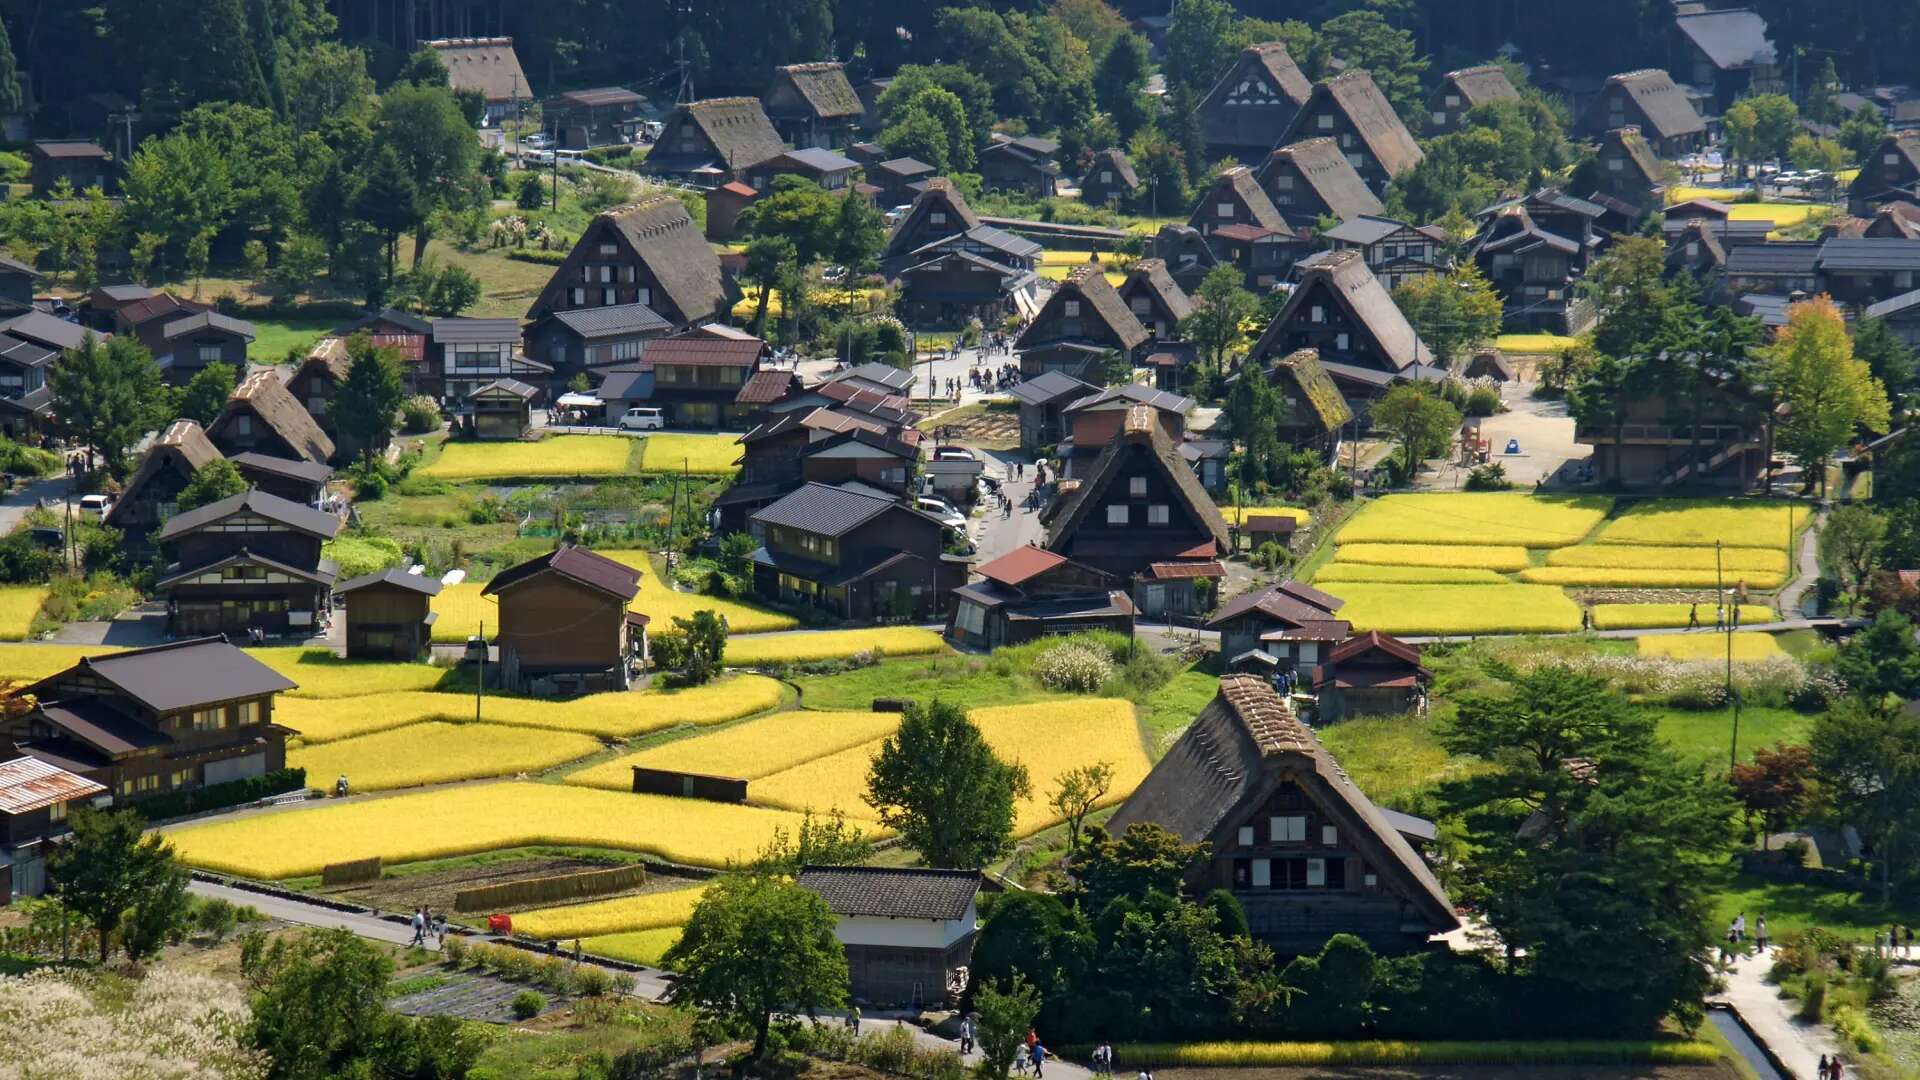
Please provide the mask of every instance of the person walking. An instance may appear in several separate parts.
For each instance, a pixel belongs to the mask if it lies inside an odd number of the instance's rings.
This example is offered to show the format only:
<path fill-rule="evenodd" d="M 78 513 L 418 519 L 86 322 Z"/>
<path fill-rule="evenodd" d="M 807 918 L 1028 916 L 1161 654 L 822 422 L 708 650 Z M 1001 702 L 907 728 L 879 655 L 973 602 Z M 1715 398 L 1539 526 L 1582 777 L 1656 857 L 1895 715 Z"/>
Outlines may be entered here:
<path fill-rule="evenodd" d="M 861 1014 L 860 1010 L 857 1005 L 850 1006 L 849 1017 L 849 1025 L 853 1033 L 856 1037 L 860 1034 Z"/>
<path fill-rule="evenodd" d="M 960 1052 L 963 1056 L 972 1052 L 974 1037 L 973 1021 L 970 1017 L 963 1017 L 960 1028 Z"/>
<path fill-rule="evenodd" d="M 1699 615 L 1699 606 L 1697 602 L 1690 606 L 1689 613 L 1688 630 L 1696 630 L 1700 628 Z"/>
<path fill-rule="evenodd" d="M 1046 1049 L 1042 1043 L 1035 1042 L 1031 1053 L 1035 1078 L 1039 1080 L 1043 1075 L 1043 1066 L 1047 1053 Z"/>
<path fill-rule="evenodd" d="M 1744 912 L 1741 912 L 1737 914 L 1733 925 L 1735 943 L 1744 942 L 1746 938 L 1747 925 Z"/>
<path fill-rule="evenodd" d="M 1769 936 L 1766 921 L 1763 914 L 1757 916 L 1755 927 L 1755 940 L 1757 949 L 1760 954 L 1765 954 L 1769 947 Z"/>
<path fill-rule="evenodd" d="M 1826 1080 L 1829 1069 L 1829 1060 L 1827 1055 L 1822 1053 L 1819 1058 L 1817 1066 L 1817 1074 L 1821 1080 Z"/>
<path fill-rule="evenodd" d="M 424 938 L 426 923 L 424 908 L 417 907 L 411 923 L 413 931 L 413 936 L 410 942 L 410 946 L 417 946 L 421 944 Z"/>
<path fill-rule="evenodd" d="M 1023 1042 L 1017 1046 L 1013 1064 L 1016 1074 L 1025 1076 L 1030 1057 L 1028 1046 Z"/>

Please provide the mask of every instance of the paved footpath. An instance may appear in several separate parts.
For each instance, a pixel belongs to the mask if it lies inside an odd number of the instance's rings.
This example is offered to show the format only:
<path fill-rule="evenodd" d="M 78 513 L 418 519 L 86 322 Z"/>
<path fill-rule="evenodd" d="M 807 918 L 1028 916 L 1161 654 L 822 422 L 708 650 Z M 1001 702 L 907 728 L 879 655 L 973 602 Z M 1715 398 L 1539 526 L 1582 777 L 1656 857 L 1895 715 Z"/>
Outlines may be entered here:
<path fill-rule="evenodd" d="M 1741 959 L 1726 977 L 1726 991 L 1715 998 L 1734 1007 L 1746 1025 L 1797 1080 L 1814 1080 L 1820 1056 L 1838 1053 L 1838 1044 L 1833 1032 L 1824 1025 L 1810 1023 L 1797 1018 L 1797 1002 L 1782 998 L 1777 987 L 1764 979 L 1774 963 L 1769 956 L 1753 955 Z"/>

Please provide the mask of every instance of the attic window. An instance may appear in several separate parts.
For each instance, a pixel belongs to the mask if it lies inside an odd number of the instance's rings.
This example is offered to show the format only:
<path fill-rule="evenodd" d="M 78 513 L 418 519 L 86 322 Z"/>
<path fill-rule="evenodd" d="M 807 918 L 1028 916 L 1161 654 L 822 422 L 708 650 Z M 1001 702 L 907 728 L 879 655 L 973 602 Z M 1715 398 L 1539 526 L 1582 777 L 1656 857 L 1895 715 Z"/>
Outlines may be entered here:
<path fill-rule="evenodd" d="M 1884 155 L 1884 163 L 1890 165 L 1897 165 L 1899 162 L 1899 155 L 1895 152 L 1890 152 Z"/>
<path fill-rule="evenodd" d="M 1332 130 L 1334 126 L 1334 118 L 1329 114 L 1322 114 L 1317 117 L 1317 126 L 1319 130 L 1326 131 Z"/>
<path fill-rule="evenodd" d="M 1445 100 L 1446 107 L 1457 107 L 1460 103 L 1460 98 L 1458 94 L 1447 94 Z"/>
<path fill-rule="evenodd" d="M 1169 506 L 1165 504 L 1150 504 L 1148 508 L 1148 524 L 1165 526 L 1169 523 Z"/>
<path fill-rule="evenodd" d="M 1321 846 L 1333 847 L 1338 845 L 1338 828 L 1333 825 L 1323 825 L 1321 831 Z"/>
<path fill-rule="evenodd" d="M 1111 183 L 1113 180 L 1113 175 L 1111 170 L 1102 170 L 1099 175 L 1099 179 L 1101 183 Z"/>
<path fill-rule="evenodd" d="M 1070 299 L 1063 301 L 1063 316 L 1070 318 L 1078 317 L 1080 314 L 1080 301 Z"/>
<path fill-rule="evenodd" d="M 598 245 L 598 253 L 603 256 L 612 256 L 617 254 L 618 250 L 617 245 L 613 243 L 602 243 Z"/>
<path fill-rule="evenodd" d="M 1237 843 L 1241 846 L 1252 846 L 1255 842 L 1255 831 L 1253 826 L 1248 825 L 1246 826 L 1240 826 L 1237 831 Z"/>
<path fill-rule="evenodd" d="M 1147 492 L 1147 479 L 1142 476 L 1129 477 L 1129 495 L 1135 497 L 1145 496 Z"/>
<path fill-rule="evenodd" d="M 1443 111 L 1434 111 L 1431 115 L 1431 121 L 1434 126 L 1445 126 L 1447 119 L 1447 113 Z"/>
<path fill-rule="evenodd" d="M 1287 191 L 1293 190 L 1294 186 L 1294 177 L 1289 174 L 1285 174 L 1274 177 L 1274 185 L 1276 190 Z"/>
<path fill-rule="evenodd" d="M 929 224 L 941 225 L 946 223 L 946 215 L 944 211 L 935 210 L 929 212 Z"/>
<path fill-rule="evenodd" d="M 1618 158 L 1609 158 L 1607 162 L 1607 167 L 1610 172 L 1620 172 L 1623 168 L 1623 161 Z"/>
<path fill-rule="evenodd" d="M 1316 323 L 1321 323 L 1325 321 L 1325 309 L 1320 305 L 1313 305 L 1310 310 L 1310 321 Z"/>
<path fill-rule="evenodd" d="M 1305 842 L 1305 815 L 1292 815 L 1270 817 L 1270 841 L 1276 843 L 1294 843 Z"/>
<path fill-rule="evenodd" d="M 1130 523 L 1130 508 L 1124 504 L 1110 504 L 1107 508 L 1107 524 L 1124 526 Z"/>

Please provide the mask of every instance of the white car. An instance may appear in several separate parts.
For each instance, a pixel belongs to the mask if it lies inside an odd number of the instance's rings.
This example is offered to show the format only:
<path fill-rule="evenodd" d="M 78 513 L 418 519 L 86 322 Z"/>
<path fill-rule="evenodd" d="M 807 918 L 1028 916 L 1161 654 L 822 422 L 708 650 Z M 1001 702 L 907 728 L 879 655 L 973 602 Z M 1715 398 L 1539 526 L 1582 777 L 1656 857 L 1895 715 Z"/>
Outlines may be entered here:
<path fill-rule="evenodd" d="M 84 515 L 99 519 L 103 519 L 111 510 L 113 503 L 109 496 L 102 494 L 91 494 L 82 496 L 79 503 L 79 511 Z"/>
<path fill-rule="evenodd" d="M 664 428 L 664 411 L 656 407 L 631 407 L 623 414 L 618 425 L 621 430 L 633 431 L 640 430 L 659 430 Z"/>
<path fill-rule="evenodd" d="M 923 496 L 916 497 L 916 508 L 922 512 L 941 521 L 945 526 L 958 530 L 964 530 L 968 519 L 944 499 L 933 496 Z"/>
<path fill-rule="evenodd" d="M 1771 183 L 1778 187 L 1797 186 L 1804 182 L 1804 178 L 1799 172 L 1780 172 L 1771 177 Z"/>
<path fill-rule="evenodd" d="M 521 140 L 521 145 L 530 149 L 542 149 L 552 147 L 554 140 L 544 133 L 534 133 L 526 136 Z"/>
<path fill-rule="evenodd" d="M 959 461 L 964 462 L 977 461 L 978 459 L 974 453 L 966 447 L 956 446 L 942 446 L 934 449 L 932 459 L 936 461 Z"/>

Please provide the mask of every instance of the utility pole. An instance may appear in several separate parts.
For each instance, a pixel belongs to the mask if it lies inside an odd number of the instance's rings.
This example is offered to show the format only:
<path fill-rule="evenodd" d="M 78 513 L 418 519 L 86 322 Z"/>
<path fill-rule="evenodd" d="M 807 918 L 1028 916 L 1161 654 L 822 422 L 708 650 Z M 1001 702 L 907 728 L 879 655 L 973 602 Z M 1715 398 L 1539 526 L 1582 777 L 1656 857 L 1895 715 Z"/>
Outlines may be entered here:
<path fill-rule="evenodd" d="M 678 58 L 676 64 L 679 70 L 680 79 L 676 97 L 676 105 L 690 105 L 695 99 L 694 87 L 685 53 L 685 40 L 682 36 L 678 42 Z"/>
<path fill-rule="evenodd" d="M 484 635 L 484 620 L 480 620 L 479 626 L 477 659 L 478 663 L 476 685 L 476 705 L 475 722 L 479 723 L 481 719 L 481 711 L 484 688 L 485 670 L 488 651 Z"/>
<path fill-rule="evenodd" d="M 1729 614 L 1723 574 L 1722 543 L 1716 540 L 1716 572 L 1717 602 L 1722 613 L 1721 622 L 1726 633 L 1725 688 L 1732 710 L 1732 734 L 1730 748 L 1730 769 L 1737 766 L 1738 758 L 1740 709 L 1738 697 L 1732 682 L 1733 627 L 1736 620 Z"/>

